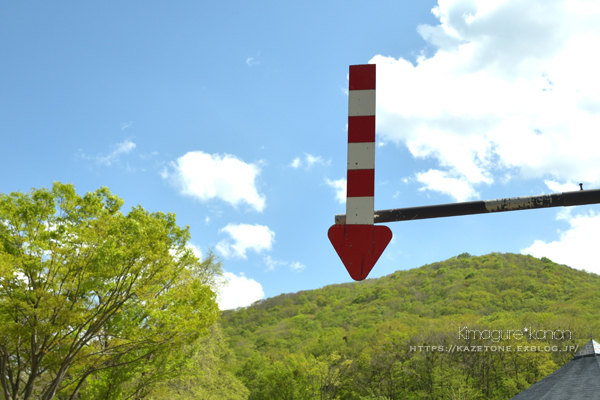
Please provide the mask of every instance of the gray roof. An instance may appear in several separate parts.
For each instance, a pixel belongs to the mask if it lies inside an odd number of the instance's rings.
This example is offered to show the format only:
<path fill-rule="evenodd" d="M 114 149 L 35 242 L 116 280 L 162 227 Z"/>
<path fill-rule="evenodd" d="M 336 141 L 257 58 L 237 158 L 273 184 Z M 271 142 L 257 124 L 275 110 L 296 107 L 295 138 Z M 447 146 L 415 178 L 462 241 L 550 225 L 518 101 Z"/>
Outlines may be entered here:
<path fill-rule="evenodd" d="M 600 345 L 592 339 L 583 348 L 580 352 L 575 355 L 571 361 L 559 369 L 512 398 L 512 400 L 579 400 L 598 399 L 600 396 Z"/>
<path fill-rule="evenodd" d="M 600 345 L 593 339 L 585 345 L 580 352 L 579 352 L 574 356 L 574 360 L 575 359 L 589 355 L 600 355 Z"/>

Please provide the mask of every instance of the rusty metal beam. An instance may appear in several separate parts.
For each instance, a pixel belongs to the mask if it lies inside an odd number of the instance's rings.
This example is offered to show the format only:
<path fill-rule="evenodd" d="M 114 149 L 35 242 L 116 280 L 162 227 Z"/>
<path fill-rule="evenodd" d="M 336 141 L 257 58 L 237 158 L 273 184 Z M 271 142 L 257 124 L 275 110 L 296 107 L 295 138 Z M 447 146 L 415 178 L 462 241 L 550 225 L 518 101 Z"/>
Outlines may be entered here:
<path fill-rule="evenodd" d="M 595 189 L 534 196 L 518 197 L 490 200 L 456 203 L 385 210 L 374 211 L 374 223 L 381 223 L 435 218 L 488 213 L 523 210 L 541 208 L 574 206 L 600 203 L 600 189 Z M 346 214 L 335 215 L 335 224 L 345 224 Z"/>

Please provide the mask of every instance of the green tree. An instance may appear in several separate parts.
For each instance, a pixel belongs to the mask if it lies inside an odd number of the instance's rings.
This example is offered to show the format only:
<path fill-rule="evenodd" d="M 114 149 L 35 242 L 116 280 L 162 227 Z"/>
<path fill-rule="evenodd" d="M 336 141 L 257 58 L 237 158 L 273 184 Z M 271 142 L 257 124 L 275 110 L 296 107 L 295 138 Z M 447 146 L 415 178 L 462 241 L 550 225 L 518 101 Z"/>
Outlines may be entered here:
<path fill-rule="evenodd" d="M 250 392 L 228 367 L 232 364 L 233 353 L 226 343 L 223 335 L 217 323 L 210 328 L 210 335 L 202 337 L 184 350 L 188 361 L 180 366 L 172 378 L 153 387 L 147 398 L 151 400 L 191 400 L 195 399 L 216 400 L 246 400 Z"/>
<path fill-rule="evenodd" d="M 145 386 L 166 378 L 185 357 L 173 350 L 193 343 L 207 332 L 219 316 L 209 271 L 215 270 L 213 258 L 202 264 L 186 246 L 190 236 L 188 228 L 177 227 L 174 214 L 150 213 L 138 205 L 125 215 L 120 210 L 124 202 L 105 187 L 79 197 L 72 185 L 56 182 L 51 189 L 34 189 L 28 193 L 0 194 L 0 381 L 5 399 L 79 399 L 83 390 L 92 398 L 93 393 L 103 393 L 103 398 L 117 398 L 122 395 L 143 397 L 143 389 L 134 383 L 143 375 Z M 167 370 L 151 373 L 151 366 L 166 365 Z M 112 380 L 102 379 L 116 371 Z"/>

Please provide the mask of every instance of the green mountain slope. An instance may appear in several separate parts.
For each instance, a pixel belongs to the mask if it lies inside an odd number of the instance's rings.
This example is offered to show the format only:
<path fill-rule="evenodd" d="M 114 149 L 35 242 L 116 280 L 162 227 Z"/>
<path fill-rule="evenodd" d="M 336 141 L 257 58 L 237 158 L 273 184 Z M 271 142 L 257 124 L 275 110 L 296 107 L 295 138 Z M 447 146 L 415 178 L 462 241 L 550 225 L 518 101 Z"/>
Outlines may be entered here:
<path fill-rule="evenodd" d="M 524 255 L 494 253 L 479 257 L 463 254 L 448 260 L 366 281 L 329 286 L 315 290 L 282 295 L 257 302 L 250 307 L 222 313 L 221 323 L 236 355 L 238 375 L 251 391 L 250 399 L 302 398 L 385 399 L 428 398 L 508 399 L 570 360 L 577 347 L 587 342 L 592 331 L 599 332 L 600 276 Z"/>

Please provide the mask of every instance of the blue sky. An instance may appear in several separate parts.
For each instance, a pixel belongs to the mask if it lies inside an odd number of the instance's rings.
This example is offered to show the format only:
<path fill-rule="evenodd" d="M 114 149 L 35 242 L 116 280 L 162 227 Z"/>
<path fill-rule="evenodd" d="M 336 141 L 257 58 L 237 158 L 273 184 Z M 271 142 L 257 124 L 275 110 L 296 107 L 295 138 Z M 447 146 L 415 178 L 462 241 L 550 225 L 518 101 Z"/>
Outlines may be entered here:
<path fill-rule="evenodd" d="M 370 3 L 353 1 L 157 2 L 5 2 L 0 5 L 0 191 L 4 193 L 51 186 L 53 181 L 70 182 L 81 194 L 105 186 L 125 200 L 125 211 L 138 204 L 150 211 L 174 212 L 180 225 L 190 225 L 193 247 L 202 255 L 211 249 L 222 258 L 231 285 L 222 291 L 221 308 L 243 306 L 264 297 L 351 281 L 326 236 L 336 214 L 345 213 L 343 189 L 345 183 L 348 65 L 377 63 L 377 136 L 375 209 L 382 209 L 557 192 L 600 187 L 600 77 L 600 61 L 594 51 L 600 39 L 600 7 L 597 1 L 519 0 L 422 0 Z M 599 206 L 567 208 L 391 223 L 394 239 L 370 274 L 370 279 L 441 260 L 463 253 L 523 252 L 598 273 L 597 255 Z"/>

